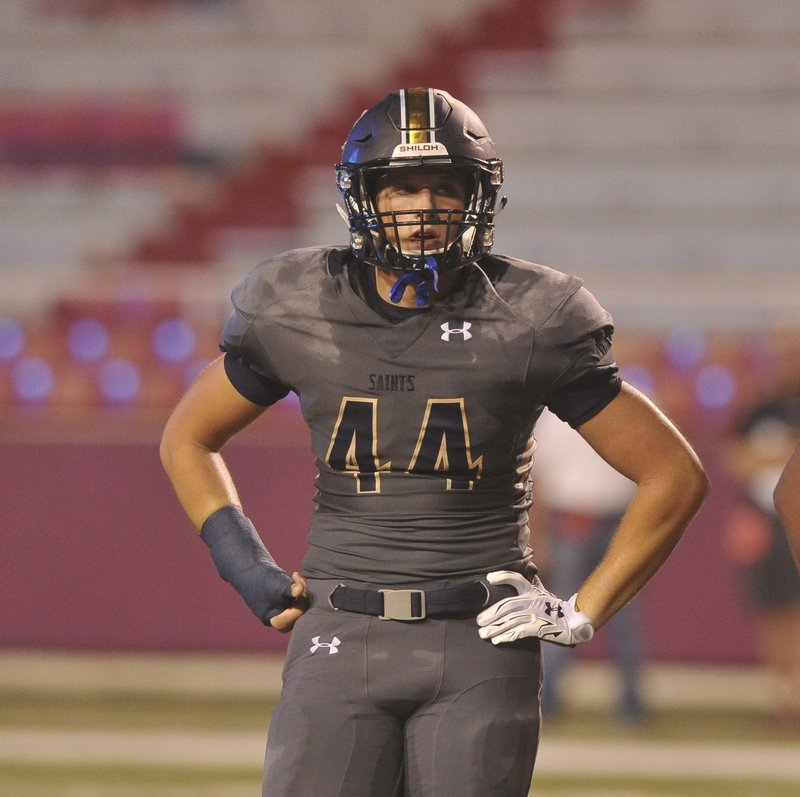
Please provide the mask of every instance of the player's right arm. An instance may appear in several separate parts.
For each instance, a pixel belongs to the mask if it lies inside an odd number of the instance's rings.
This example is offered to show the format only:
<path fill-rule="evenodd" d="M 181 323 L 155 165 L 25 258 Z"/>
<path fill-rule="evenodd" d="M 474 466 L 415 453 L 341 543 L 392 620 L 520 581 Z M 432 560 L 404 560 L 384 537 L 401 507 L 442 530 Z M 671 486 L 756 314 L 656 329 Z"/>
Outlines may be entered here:
<path fill-rule="evenodd" d="M 798 446 L 783 471 L 774 492 L 774 498 L 775 506 L 793 552 L 795 560 L 800 569 L 800 446 Z"/>
<path fill-rule="evenodd" d="M 240 506 L 239 497 L 232 479 L 220 453 L 221 448 L 233 436 L 254 421 L 264 412 L 265 408 L 247 400 L 233 387 L 224 369 L 222 356 L 204 370 L 186 392 L 170 416 L 163 432 L 160 449 L 161 460 L 181 504 L 196 528 L 200 530 L 206 519 L 219 509 L 227 505 Z"/>
<path fill-rule="evenodd" d="M 163 432 L 160 448 L 161 461 L 183 508 L 210 548 L 220 574 L 237 588 L 260 619 L 281 631 L 289 630 L 303 611 L 302 605 L 292 606 L 269 618 L 261 608 L 269 599 L 269 594 L 253 595 L 262 590 L 261 584 L 252 584 L 252 567 L 266 567 L 267 581 L 272 578 L 267 551 L 255 551 L 260 541 L 242 519 L 240 500 L 232 478 L 220 452 L 226 442 L 260 416 L 266 408 L 247 400 L 230 383 L 221 356 L 204 370 L 184 395 L 170 416 Z M 305 594 L 302 576 L 295 574 L 288 584 L 292 597 L 299 598 Z M 266 586 L 275 591 L 278 582 Z M 250 583 L 238 583 L 246 576 Z"/>

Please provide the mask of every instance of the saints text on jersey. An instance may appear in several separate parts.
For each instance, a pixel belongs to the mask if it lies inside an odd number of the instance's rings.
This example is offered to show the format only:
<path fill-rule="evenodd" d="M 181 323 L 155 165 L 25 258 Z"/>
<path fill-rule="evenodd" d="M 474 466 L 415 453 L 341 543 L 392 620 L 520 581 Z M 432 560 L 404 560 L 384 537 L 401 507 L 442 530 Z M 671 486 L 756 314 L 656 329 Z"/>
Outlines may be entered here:
<path fill-rule="evenodd" d="M 416 375 L 412 374 L 396 373 L 373 373 L 369 375 L 369 389 L 373 392 L 413 392 L 415 389 L 415 383 Z"/>

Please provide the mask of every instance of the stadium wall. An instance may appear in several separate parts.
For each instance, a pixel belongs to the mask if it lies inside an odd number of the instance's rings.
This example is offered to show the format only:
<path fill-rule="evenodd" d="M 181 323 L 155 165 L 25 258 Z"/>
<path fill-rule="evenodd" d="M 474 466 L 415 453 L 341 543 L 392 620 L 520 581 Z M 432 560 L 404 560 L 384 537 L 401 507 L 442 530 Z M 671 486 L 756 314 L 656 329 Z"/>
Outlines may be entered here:
<path fill-rule="evenodd" d="M 283 651 L 288 638 L 262 628 L 229 586 L 218 578 L 206 550 L 183 515 L 160 465 L 155 440 L 135 442 L 5 442 L 0 457 L 0 498 L 3 545 L 0 570 L 3 597 L 0 612 L 0 646 L 47 649 L 233 651 Z M 747 615 L 741 605 L 735 572 L 720 553 L 721 517 L 729 497 L 723 483 L 694 521 L 668 563 L 642 594 L 649 628 L 647 647 L 651 660 L 699 662 L 750 662 L 756 660 Z M 314 465 L 304 433 L 284 430 L 270 446 L 255 436 L 230 444 L 225 453 L 244 503 L 277 559 L 288 569 L 299 567 L 305 548 L 305 530 L 313 505 Z M 602 632 L 582 656 L 604 656 Z"/>

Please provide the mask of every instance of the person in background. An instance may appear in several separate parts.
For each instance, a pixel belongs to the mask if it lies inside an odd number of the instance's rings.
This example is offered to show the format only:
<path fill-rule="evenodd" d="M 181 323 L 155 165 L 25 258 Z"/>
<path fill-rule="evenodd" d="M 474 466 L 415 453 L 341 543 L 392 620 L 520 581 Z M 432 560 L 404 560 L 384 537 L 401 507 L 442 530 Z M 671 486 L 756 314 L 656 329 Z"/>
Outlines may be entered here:
<path fill-rule="evenodd" d="M 740 565 L 743 581 L 743 593 L 748 607 L 753 613 L 753 628 L 759 653 L 773 684 L 772 720 L 778 728 L 793 733 L 800 732 L 800 575 L 796 563 L 800 540 L 796 525 L 785 528 L 776 506 L 784 507 L 783 514 L 791 518 L 792 500 L 789 485 L 796 463 L 790 463 L 776 502 L 775 497 L 782 471 L 800 440 L 800 382 L 795 357 L 788 356 L 777 387 L 771 393 L 758 401 L 739 419 L 727 450 L 727 461 L 741 492 L 741 500 L 730 510 L 726 531 L 726 543 L 732 559 Z"/>

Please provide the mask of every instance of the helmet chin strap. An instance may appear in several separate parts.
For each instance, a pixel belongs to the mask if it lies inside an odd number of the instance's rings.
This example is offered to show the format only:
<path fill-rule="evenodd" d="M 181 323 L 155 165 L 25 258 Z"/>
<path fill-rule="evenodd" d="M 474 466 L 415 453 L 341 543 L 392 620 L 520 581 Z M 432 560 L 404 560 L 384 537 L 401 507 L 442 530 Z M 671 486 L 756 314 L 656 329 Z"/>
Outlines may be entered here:
<path fill-rule="evenodd" d="M 399 277 L 390 290 L 390 300 L 397 305 L 402 299 L 408 284 L 414 285 L 416 292 L 416 306 L 424 306 L 430 304 L 431 296 L 428 281 L 432 276 L 433 291 L 438 290 L 438 264 L 434 257 L 425 255 L 426 268 L 419 271 L 404 274 Z"/>

